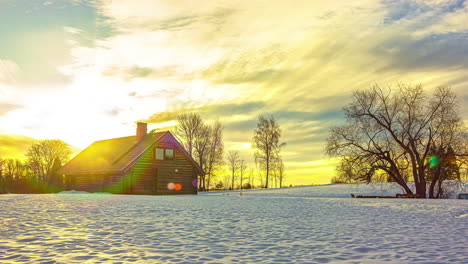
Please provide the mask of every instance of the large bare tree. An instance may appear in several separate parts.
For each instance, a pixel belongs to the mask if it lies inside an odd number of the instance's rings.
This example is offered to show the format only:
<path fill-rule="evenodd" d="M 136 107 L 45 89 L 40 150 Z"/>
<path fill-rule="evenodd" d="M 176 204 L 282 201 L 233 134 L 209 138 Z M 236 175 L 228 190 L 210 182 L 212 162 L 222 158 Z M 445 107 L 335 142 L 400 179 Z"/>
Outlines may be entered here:
<path fill-rule="evenodd" d="M 455 94 L 448 87 L 439 87 L 428 97 L 421 86 L 401 85 L 396 89 L 384 89 L 376 85 L 368 89 L 354 92 L 352 102 L 344 108 L 347 123 L 332 128 L 327 142 L 326 151 L 329 156 L 340 158 L 340 169 L 348 178 L 360 181 L 371 181 L 373 177 L 381 173 L 387 174 L 389 178 L 397 183 L 409 194 L 417 194 L 421 197 L 435 198 L 433 189 L 443 177 L 433 170 L 430 176 L 430 158 L 438 153 L 431 153 L 431 149 L 445 151 L 450 147 L 454 152 L 453 156 L 459 159 L 466 159 L 467 151 L 462 147 L 466 145 L 466 128 L 458 113 L 458 102 Z M 414 190 L 409 186 L 408 181 L 414 181 Z"/>
<path fill-rule="evenodd" d="M 269 180 L 274 161 L 278 158 L 281 150 L 287 143 L 280 143 L 281 133 L 281 129 L 279 125 L 273 117 L 267 118 L 260 116 L 258 120 L 256 129 L 254 130 L 253 145 L 256 149 L 255 156 L 255 161 L 260 169 L 265 172 L 265 188 L 268 188 L 269 184 Z"/>
<path fill-rule="evenodd" d="M 200 176 L 200 189 L 204 191 L 206 188 L 206 175 L 207 163 L 209 155 L 210 150 L 211 132 L 211 127 L 201 122 L 198 128 L 193 139 L 193 155 L 196 160 L 205 173 L 205 174 Z"/>
<path fill-rule="evenodd" d="M 207 156 L 205 172 L 206 174 L 206 190 L 208 191 L 213 180 L 216 174 L 219 173 L 224 162 L 223 158 L 224 146 L 222 134 L 223 134 L 223 127 L 220 121 L 216 121 L 211 127 L 211 134 L 208 154 Z"/>
<path fill-rule="evenodd" d="M 189 154 L 193 157 L 193 150 L 196 138 L 199 133 L 200 128 L 203 124 L 202 118 L 199 114 L 195 113 L 183 113 L 178 116 L 178 124 L 175 131 L 177 136 L 181 139 L 184 146 Z"/>
<path fill-rule="evenodd" d="M 196 113 L 186 113 L 178 116 L 178 124 L 176 127 L 176 134 L 181 140 L 184 146 L 192 157 L 194 158 L 205 173 L 205 175 L 201 175 L 199 187 L 201 190 L 208 191 L 212 179 L 223 163 L 223 150 L 224 148 L 222 135 L 223 131 L 223 127 L 221 123 L 217 121 L 210 125 L 203 121 L 202 117 Z"/>
<path fill-rule="evenodd" d="M 30 146 L 26 154 L 27 158 L 27 162 L 29 166 L 33 173 L 37 178 L 45 183 L 49 182 L 50 173 L 56 159 L 62 162 L 66 162 L 69 158 L 71 153 L 70 145 L 60 140 L 56 139 L 51 140 L 47 139 L 35 143 Z"/>

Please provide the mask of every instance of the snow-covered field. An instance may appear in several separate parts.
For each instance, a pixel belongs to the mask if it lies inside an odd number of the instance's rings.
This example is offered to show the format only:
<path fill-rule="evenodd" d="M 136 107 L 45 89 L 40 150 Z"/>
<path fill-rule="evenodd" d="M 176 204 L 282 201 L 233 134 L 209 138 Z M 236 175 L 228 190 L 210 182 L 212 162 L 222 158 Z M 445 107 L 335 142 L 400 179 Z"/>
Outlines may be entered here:
<path fill-rule="evenodd" d="M 467 263 L 468 247 L 468 200 L 374 199 L 351 199 L 349 194 L 379 194 L 379 187 L 362 185 L 333 185 L 246 191 L 241 197 L 238 191 L 204 193 L 197 196 L 136 196 L 76 193 L 70 192 L 57 194 L 31 195 L 8 194 L 0 196 L 0 263 L 106 263 L 309 263 Z M 390 190 L 384 190 L 394 195 Z"/>

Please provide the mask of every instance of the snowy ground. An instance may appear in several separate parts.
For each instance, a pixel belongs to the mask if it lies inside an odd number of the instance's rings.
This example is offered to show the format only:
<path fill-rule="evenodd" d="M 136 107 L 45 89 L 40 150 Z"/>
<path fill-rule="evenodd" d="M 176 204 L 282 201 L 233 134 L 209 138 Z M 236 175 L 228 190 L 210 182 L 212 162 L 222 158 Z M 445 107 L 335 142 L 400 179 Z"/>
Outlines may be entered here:
<path fill-rule="evenodd" d="M 280 190 L 258 190 L 244 192 L 242 197 L 238 192 L 216 192 L 194 196 L 136 196 L 68 193 L 39 195 L 0 195 L 0 263 L 81 263 L 85 261 L 92 263 L 106 262 L 113 263 L 254 263 L 465 263 L 468 252 L 468 200 L 362 199 L 350 199 L 348 193 L 367 194 L 376 188 L 351 185 L 329 185 L 291 188 Z"/>

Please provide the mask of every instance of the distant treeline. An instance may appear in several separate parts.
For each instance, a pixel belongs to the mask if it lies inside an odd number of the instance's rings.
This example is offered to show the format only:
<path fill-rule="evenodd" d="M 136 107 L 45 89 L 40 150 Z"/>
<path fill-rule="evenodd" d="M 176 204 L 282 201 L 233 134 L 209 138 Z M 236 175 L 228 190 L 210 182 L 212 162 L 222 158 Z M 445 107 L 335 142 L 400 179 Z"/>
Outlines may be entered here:
<path fill-rule="evenodd" d="M 71 153 L 70 145 L 60 140 L 43 140 L 32 144 L 28 149 L 26 155 L 27 159 L 23 161 L 18 159 L 0 159 L 0 193 L 42 193 L 57 192 L 63 190 L 63 178 L 55 172 L 61 167 L 62 162 L 66 162 L 69 158 Z"/>

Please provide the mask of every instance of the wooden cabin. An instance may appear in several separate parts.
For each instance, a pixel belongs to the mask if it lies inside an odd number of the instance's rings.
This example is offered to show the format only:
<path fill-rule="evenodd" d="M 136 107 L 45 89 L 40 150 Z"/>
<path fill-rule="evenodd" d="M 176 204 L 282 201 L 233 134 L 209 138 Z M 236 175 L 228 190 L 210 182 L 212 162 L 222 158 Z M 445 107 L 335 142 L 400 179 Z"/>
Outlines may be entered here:
<path fill-rule="evenodd" d="M 58 173 L 62 175 L 66 189 L 71 190 L 94 192 L 107 192 L 121 194 L 144 194 L 148 195 L 167 194 L 197 194 L 198 176 L 205 174 L 199 166 L 190 156 L 179 142 L 169 131 L 153 133 L 147 133 L 147 123 L 138 123 L 136 136 L 133 136 L 96 141 L 59 169 Z"/>

